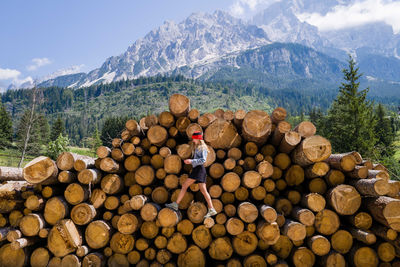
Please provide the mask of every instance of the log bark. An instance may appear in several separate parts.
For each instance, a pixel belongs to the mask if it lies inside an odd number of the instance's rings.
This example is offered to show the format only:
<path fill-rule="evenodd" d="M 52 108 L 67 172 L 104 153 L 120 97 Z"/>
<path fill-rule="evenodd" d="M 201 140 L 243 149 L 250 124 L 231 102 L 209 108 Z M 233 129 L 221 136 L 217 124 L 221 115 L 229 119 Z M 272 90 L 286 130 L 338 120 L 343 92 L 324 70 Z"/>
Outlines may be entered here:
<path fill-rule="evenodd" d="M 22 168 L 6 167 L 0 167 L 0 181 L 24 181 L 23 170 Z"/>
<path fill-rule="evenodd" d="M 367 196 L 382 196 L 387 194 L 390 190 L 390 185 L 387 180 L 371 178 L 371 179 L 350 180 L 349 183 L 353 185 L 362 195 Z"/>
<path fill-rule="evenodd" d="M 365 199 L 365 204 L 373 218 L 377 221 L 384 225 L 389 227 L 396 231 L 400 231 L 400 200 L 395 199 L 388 197 L 382 196 L 376 198 L 374 197 Z"/>
<path fill-rule="evenodd" d="M 300 134 L 294 131 L 289 131 L 285 133 L 282 139 L 278 148 L 279 151 L 285 153 L 289 154 L 301 141 L 301 137 Z"/>

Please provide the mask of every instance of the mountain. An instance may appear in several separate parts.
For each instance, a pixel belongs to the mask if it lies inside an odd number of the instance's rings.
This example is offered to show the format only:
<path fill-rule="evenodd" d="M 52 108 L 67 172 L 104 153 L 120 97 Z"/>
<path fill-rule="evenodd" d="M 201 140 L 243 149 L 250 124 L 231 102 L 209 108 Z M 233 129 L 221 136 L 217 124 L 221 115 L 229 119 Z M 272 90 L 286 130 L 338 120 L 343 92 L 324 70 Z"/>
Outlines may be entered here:
<path fill-rule="evenodd" d="M 136 78 L 142 76 L 151 76 L 168 72 L 191 63 L 212 61 L 225 54 L 271 43 L 263 30 L 253 25 L 249 25 L 221 11 L 217 11 L 212 14 L 198 13 L 193 14 L 179 24 L 167 20 L 163 25 L 147 34 L 144 38 L 139 39 L 122 54 L 108 58 L 101 67 L 90 72 L 86 75 L 63 76 L 44 82 L 40 86 L 54 85 L 76 87 L 89 86 L 93 84 Z"/>
<path fill-rule="evenodd" d="M 189 78 L 214 81 L 230 81 L 263 83 L 274 90 L 294 86 L 303 88 L 312 87 L 331 88 L 330 84 L 338 84 L 338 70 L 342 69 L 348 57 L 348 53 L 352 54 L 360 64 L 360 71 L 366 75 L 365 84 L 378 89 L 378 85 L 387 88 L 397 88 L 400 54 L 400 34 L 394 34 L 392 27 L 383 23 L 376 23 L 345 29 L 320 32 L 318 28 L 300 19 L 302 14 L 316 12 L 324 15 L 333 10 L 337 5 L 347 5 L 356 2 L 347 0 L 329 0 L 325 1 L 309 0 L 289 0 L 285 1 L 275 1 L 247 22 L 237 19 L 222 11 L 217 11 L 212 14 L 202 13 L 195 13 L 179 23 L 168 21 L 142 38 L 137 40 L 122 54 L 108 58 L 99 68 L 87 73 L 78 73 L 60 76 L 40 82 L 38 86 L 47 87 L 52 86 L 76 88 L 115 81 L 160 75 L 173 75 L 182 74 Z M 285 45 L 281 43 L 292 43 L 301 45 L 314 49 L 310 50 L 291 44 Z M 320 62 L 328 62 L 329 69 L 334 67 L 336 71 L 330 71 Z M 274 43 L 280 43 L 273 46 L 268 46 Z"/>

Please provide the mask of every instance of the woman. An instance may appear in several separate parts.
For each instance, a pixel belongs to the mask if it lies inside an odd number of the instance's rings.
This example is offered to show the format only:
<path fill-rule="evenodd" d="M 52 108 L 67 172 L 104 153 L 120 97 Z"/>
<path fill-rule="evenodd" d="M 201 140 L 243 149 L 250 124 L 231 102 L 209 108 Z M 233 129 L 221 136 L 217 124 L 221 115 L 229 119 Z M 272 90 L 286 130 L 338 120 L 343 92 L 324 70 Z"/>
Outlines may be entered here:
<path fill-rule="evenodd" d="M 216 215 L 217 213 L 213 206 L 211 198 L 207 190 L 206 185 L 206 170 L 203 164 L 206 162 L 208 152 L 207 147 L 203 139 L 202 133 L 199 131 L 195 131 L 192 136 L 192 139 L 195 145 L 194 158 L 184 160 L 184 164 L 192 164 L 193 168 L 189 178 L 186 179 L 178 196 L 176 202 L 171 203 L 165 205 L 168 207 L 178 211 L 178 207 L 184 196 L 189 186 L 195 182 L 199 183 L 199 188 L 201 192 L 206 200 L 209 208 L 208 212 L 204 217 L 208 217 Z"/>

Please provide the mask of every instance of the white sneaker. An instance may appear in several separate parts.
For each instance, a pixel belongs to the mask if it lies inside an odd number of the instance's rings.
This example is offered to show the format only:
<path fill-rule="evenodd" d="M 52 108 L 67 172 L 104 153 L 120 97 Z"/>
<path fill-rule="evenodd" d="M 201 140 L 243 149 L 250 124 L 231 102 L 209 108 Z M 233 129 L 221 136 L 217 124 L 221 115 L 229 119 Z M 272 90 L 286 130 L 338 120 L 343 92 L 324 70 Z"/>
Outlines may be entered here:
<path fill-rule="evenodd" d="M 177 211 L 179 210 L 179 206 L 178 203 L 174 202 L 170 203 L 165 205 L 165 206 L 174 210 Z"/>
<path fill-rule="evenodd" d="M 209 209 L 207 215 L 206 213 L 205 218 L 207 218 L 213 216 L 217 214 L 217 211 L 213 208 L 211 209 Z"/>

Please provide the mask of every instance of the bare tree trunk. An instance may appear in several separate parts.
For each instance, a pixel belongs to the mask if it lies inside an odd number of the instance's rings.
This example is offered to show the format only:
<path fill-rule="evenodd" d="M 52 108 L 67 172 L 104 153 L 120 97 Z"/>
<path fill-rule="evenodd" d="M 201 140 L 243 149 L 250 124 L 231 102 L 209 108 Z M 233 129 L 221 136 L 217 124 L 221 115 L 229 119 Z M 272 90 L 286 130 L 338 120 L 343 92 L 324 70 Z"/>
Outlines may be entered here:
<path fill-rule="evenodd" d="M 21 158 L 19 163 L 18 166 L 20 169 L 24 160 L 30 137 L 30 133 L 34 120 L 34 114 L 36 102 L 36 96 L 37 90 L 36 86 L 33 90 L 32 106 L 28 123 L 28 125 L 24 142 L 24 146 L 22 152 Z"/>

